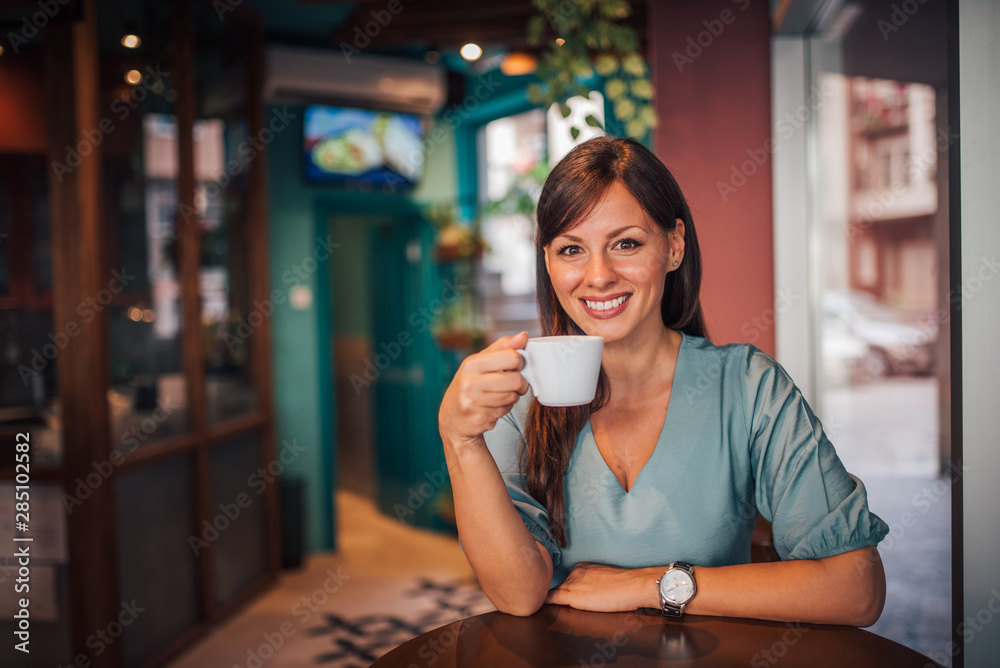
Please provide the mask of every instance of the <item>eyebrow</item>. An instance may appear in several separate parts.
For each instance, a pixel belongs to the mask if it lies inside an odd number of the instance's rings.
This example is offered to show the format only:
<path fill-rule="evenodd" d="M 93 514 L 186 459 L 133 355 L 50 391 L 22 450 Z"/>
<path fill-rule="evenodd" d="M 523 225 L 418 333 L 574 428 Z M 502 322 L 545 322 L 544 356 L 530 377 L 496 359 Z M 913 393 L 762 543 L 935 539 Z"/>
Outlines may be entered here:
<path fill-rule="evenodd" d="M 607 236 L 607 238 L 612 238 L 630 229 L 635 228 L 645 231 L 645 229 L 637 225 L 628 225 L 610 232 Z M 579 242 L 583 239 L 573 235 L 563 233 L 556 238 L 564 238 L 571 241 Z"/>

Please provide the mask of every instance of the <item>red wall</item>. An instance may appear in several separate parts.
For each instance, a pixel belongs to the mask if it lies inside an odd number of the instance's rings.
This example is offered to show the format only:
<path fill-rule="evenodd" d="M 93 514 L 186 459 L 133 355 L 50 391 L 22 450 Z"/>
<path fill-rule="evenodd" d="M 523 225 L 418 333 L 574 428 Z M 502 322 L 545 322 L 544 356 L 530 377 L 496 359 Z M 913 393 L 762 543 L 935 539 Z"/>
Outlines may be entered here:
<path fill-rule="evenodd" d="M 0 58 L 0 153 L 45 153 L 47 149 L 45 130 L 45 103 L 42 59 L 32 54 L 15 54 L 9 47 Z"/>
<path fill-rule="evenodd" d="M 654 133 L 654 149 L 676 177 L 692 209 L 704 261 L 702 296 L 710 336 L 715 343 L 752 342 L 773 356 L 774 340 L 770 111 L 770 20 L 765 0 L 650 0 L 649 45 L 659 124 Z"/>

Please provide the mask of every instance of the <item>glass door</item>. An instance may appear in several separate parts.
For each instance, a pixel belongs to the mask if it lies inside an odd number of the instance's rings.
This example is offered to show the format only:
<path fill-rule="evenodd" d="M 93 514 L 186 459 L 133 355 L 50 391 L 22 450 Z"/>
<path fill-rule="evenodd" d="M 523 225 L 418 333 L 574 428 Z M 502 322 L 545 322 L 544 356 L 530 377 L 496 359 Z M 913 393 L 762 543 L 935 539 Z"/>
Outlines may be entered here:
<path fill-rule="evenodd" d="M 887 602 L 882 616 L 871 630 L 940 660 L 951 637 L 951 483 L 958 472 L 949 469 L 948 268 L 948 154 L 951 143 L 947 116 L 946 19 L 929 15 L 944 9 L 927 6 L 903 34 L 879 35 L 877 9 L 859 5 L 831 20 L 828 33 L 807 40 L 806 52 L 815 111 L 810 138 L 810 289 L 817 342 L 813 364 L 819 415 L 846 468 L 866 483 L 871 509 L 889 524 L 891 532 L 879 547 L 887 574 Z"/>

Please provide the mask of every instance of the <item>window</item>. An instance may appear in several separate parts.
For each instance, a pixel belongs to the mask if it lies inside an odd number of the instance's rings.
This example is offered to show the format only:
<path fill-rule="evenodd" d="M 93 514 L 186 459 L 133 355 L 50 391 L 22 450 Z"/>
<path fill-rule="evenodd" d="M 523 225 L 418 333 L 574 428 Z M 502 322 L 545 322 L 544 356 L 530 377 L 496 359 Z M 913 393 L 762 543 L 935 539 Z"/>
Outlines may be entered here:
<path fill-rule="evenodd" d="M 534 241 L 534 211 L 540 189 L 552 166 L 576 145 L 603 132 L 586 126 L 583 119 L 590 113 L 603 123 L 603 96 L 595 91 L 589 98 L 576 97 L 569 100 L 570 116 L 563 118 L 556 104 L 546 112 L 536 109 L 491 121 L 480 130 L 479 142 L 481 161 L 480 206 L 482 212 L 482 233 L 489 248 L 480 266 L 479 286 L 491 338 L 527 330 L 533 337 L 540 334 L 535 293 L 536 251 Z M 582 130 L 574 140 L 570 130 L 573 125 Z"/>

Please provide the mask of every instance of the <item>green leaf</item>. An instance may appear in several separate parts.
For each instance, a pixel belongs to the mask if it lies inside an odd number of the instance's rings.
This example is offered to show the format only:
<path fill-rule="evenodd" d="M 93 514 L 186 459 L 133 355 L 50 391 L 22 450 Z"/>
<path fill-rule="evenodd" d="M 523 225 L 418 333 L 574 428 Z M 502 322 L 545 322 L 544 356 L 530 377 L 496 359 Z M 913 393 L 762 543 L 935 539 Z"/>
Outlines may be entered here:
<path fill-rule="evenodd" d="M 614 111 L 619 120 L 626 123 L 636 117 L 636 106 L 630 99 L 620 99 L 614 105 Z"/>
<path fill-rule="evenodd" d="M 643 78 L 634 80 L 631 84 L 631 92 L 634 97 L 647 100 L 653 99 L 654 95 L 654 88 L 648 79 Z"/>
<path fill-rule="evenodd" d="M 582 78 L 589 78 L 593 76 L 593 70 L 590 66 L 589 61 L 584 57 L 578 57 L 571 62 L 570 67 L 571 72 L 577 77 Z"/>
<path fill-rule="evenodd" d="M 595 61 L 595 69 L 601 76 L 608 77 L 615 73 L 619 65 L 618 60 L 613 54 L 600 54 Z"/>
<path fill-rule="evenodd" d="M 640 44 L 638 34 L 633 30 L 625 26 L 617 26 L 620 30 L 620 39 L 624 45 L 625 51 L 634 53 L 638 51 Z"/>
<path fill-rule="evenodd" d="M 625 0 L 605 0 L 601 4 L 601 14 L 606 18 L 612 20 L 620 20 L 628 17 L 631 13 L 631 5 Z"/>
<path fill-rule="evenodd" d="M 571 136 L 574 141 L 578 139 L 580 135 L 580 129 L 574 126 L 573 126 L 571 127 L 570 128 L 570 132 Z"/>
<path fill-rule="evenodd" d="M 605 92 L 607 96 L 613 100 L 621 99 L 627 90 L 627 84 L 621 79 L 614 78 L 607 81 L 605 85 Z"/>
<path fill-rule="evenodd" d="M 585 117 L 585 121 L 588 126 L 600 129 L 603 129 L 603 127 L 598 119 L 592 114 L 589 114 Z"/>
<path fill-rule="evenodd" d="M 612 44 L 613 50 L 624 54 L 626 53 L 635 52 L 638 46 L 638 38 L 634 30 L 626 26 L 615 24 L 609 24 L 606 32 L 606 36 Z"/>
<path fill-rule="evenodd" d="M 638 77 L 640 76 L 644 76 L 646 72 L 646 65 L 643 59 L 637 53 L 629 53 L 623 60 L 622 64 L 625 71 Z"/>
<path fill-rule="evenodd" d="M 632 137 L 641 138 L 646 134 L 647 128 L 645 123 L 640 119 L 634 119 L 626 123 L 625 129 L 628 135 Z"/>

